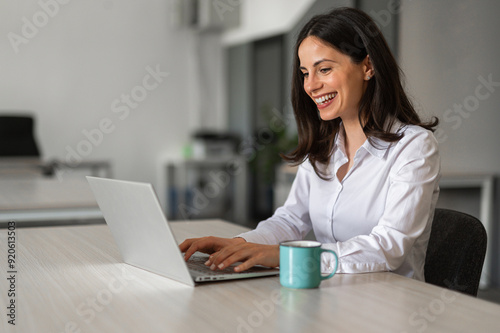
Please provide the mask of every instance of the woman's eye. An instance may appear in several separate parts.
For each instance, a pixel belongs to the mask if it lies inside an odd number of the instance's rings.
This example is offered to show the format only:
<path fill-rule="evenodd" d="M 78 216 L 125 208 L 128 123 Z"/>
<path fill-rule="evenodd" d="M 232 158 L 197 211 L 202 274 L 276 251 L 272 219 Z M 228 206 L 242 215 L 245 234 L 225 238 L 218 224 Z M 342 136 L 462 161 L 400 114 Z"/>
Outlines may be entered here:
<path fill-rule="evenodd" d="M 321 71 L 320 72 L 323 74 L 327 74 L 331 69 L 332 68 L 323 68 L 319 70 Z"/>
<path fill-rule="evenodd" d="M 308 77 L 308 73 L 304 72 L 302 72 L 302 76 L 303 78 L 307 78 Z"/>

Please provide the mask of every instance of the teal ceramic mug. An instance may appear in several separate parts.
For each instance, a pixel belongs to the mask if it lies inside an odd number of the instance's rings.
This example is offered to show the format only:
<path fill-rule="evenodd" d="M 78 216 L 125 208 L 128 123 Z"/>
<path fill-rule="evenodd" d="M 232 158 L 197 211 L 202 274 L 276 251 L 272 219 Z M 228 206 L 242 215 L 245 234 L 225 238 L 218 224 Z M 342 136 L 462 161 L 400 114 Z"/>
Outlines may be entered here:
<path fill-rule="evenodd" d="M 338 264 L 338 257 L 334 251 L 322 249 L 320 242 L 314 241 L 301 240 L 297 241 L 288 241 L 280 243 L 280 284 L 285 287 L 298 289 L 309 288 L 315 288 L 319 286 L 321 281 L 333 277 L 336 272 Z M 321 257 L 324 252 L 331 253 L 335 258 L 335 266 L 332 272 L 327 275 L 322 275 L 321 270 Z"/>

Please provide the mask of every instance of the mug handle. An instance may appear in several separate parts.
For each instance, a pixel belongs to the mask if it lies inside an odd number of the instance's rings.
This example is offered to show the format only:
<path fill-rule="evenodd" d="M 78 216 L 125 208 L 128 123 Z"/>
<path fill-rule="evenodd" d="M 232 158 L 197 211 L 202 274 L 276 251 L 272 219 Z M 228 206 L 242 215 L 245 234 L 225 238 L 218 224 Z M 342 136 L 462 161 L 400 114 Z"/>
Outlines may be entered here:
<path fill-rule="evenodd" d="M 321 249 L 321 251 L 320 258 L 323 253 L 328 252 L 334 255 L 335 259 L 335 267 L 333 271 L 329 275 L 325 276 L 322 275 L 320 278 L 322 279 L 320 280 L 325 280 L 330 278 L 334 276 L 337 270 L 338 264 L 338 257 L 336 253 L 334 251 L 330 250 Z"/>

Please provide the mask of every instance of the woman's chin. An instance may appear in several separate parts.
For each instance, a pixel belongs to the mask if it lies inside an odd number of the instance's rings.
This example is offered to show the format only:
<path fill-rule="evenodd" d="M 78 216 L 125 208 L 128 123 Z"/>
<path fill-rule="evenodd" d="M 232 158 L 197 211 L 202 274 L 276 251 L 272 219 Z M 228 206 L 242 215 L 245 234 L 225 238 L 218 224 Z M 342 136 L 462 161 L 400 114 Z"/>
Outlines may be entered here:
<path fill-rule="evenodd" d="M 320 110 L 319 113 L 320 119 L 324 121 L 330 121 L 335 119 L 339 117 L 339 115 L 338 114 L 333 112 L 323 111 Z"/>

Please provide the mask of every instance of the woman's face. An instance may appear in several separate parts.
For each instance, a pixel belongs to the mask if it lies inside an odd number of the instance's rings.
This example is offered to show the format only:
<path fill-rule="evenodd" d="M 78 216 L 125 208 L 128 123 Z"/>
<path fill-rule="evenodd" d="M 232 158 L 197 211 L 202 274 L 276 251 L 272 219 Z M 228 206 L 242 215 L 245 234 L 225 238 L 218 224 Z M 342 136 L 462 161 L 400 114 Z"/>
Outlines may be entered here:
<path fill-rule="evenodd" d="M 300 62 L 300 68 L 304 77 L 304 90 L 313 100 L 316 103 L 321 119 L 326 121 L 340 117 L 344 122 L 354 119 L 358 120 L 358 109 L 362 95 L 366 89 L 368 79 L 368 75 L 372 76 L 371 64 L 368 56 L 359 64 L 353 63 L 350 57 L 338 51 L 325 43 L 320 39 L 313 36 L 309 36 L 303 40 L 298 49 L 298 55 Z"/>

